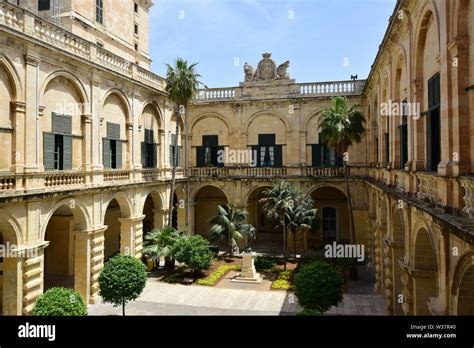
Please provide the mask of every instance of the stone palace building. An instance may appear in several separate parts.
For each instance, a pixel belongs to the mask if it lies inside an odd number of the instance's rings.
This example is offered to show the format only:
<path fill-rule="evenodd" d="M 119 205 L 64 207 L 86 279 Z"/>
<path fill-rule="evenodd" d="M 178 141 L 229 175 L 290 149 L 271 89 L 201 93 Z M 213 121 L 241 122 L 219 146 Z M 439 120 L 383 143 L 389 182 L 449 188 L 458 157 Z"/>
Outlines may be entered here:
<path fill-rule="evenodd" d="M 474 315 L 474 75 L 474 2 L 467 0 L 398 0 L 368 80 L 297 83 L 288 74 L 289 61 L 278 66 L 267 52 L 255 68 L 245 63 L 245 79 L 238 87 L 202 89 L 190 105 L 187 120 L 175 116 L 165 90 L 165 79 L 150 72 L 148 48 L 148 18 L 152 0 L 0 0 L 0 246 L 0 307 L 3 315 L 27 315 L 45 289 L 59 285 L 76 289 L 88 304 L 98 301 L 98 276 L 105 260 L 118 252 L 141 257 L 143 233 L 168 224 L 169 198 L 172 193 L 177 208 L 171 224 L 190 233 L 208 234 L 208 218 L 217 213 L 216 206 L 228 202 L 249 210 L 248 220 L 257 228 L 256 248 L 280 248 L 280 234 L 271 231 L 258 203 L 264 189 L 279 179 L 291 180 L 314 199 L 322 223 L 317 232 L 299 237 L 296 247 L 303 252 L 326 242 L 348 240 L 348 214 L 340 158 L 319 139 L 318 117 L 334 96 L 346 96 L 351 104 L 360 104 L 367 120 L 367 132 L 362 142 L 349 149 L 350 183 L 353 197 L 357 244 L 365 244 L 368 263 L 376 273 L 377 289 L 387 297 L 387 315 Z M 170 192 L 172 142 L 177 121 L 180 127 L 178 185 L 175 193 Z M 217 159 L 221 149 L 225 154 L 223 163 Z"/>

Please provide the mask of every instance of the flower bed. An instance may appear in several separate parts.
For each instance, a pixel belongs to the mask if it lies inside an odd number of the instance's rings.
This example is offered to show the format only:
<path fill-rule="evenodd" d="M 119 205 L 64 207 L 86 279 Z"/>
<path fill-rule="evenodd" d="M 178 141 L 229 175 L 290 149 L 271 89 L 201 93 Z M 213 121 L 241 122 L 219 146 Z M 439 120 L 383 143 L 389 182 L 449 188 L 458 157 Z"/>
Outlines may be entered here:
<path fill-rule="evenodd" d="M 223 265 L 218 268 L 206 278 L 202 279 L 197 279 L 196 284 L 208 286 L 213 286 L 223 277 L 229 272 L 233 270 L 237 271 L 241 270 L 241 266 L 237 265 Z"/>

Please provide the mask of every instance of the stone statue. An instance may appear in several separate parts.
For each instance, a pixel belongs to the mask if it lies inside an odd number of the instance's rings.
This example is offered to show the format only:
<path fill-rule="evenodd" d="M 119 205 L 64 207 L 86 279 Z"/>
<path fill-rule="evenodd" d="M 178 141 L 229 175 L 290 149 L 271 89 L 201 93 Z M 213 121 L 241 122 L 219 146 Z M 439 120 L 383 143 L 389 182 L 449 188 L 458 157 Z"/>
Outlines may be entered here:
<path fill-rule="evenodd" d="M 278 79 L 289 79 L 290 77 L 287 71 L 288 68 L 290 64 L 290 61 L 286 60 L 283 64 L 279 65 L 277 69 Z"/>
<path fill-rule="evenodd" d="M 246 62 L 244 65 L 245 81 L 246 82 L 253 81 L 255 76 L 255 69 L 250 65 Z"/>

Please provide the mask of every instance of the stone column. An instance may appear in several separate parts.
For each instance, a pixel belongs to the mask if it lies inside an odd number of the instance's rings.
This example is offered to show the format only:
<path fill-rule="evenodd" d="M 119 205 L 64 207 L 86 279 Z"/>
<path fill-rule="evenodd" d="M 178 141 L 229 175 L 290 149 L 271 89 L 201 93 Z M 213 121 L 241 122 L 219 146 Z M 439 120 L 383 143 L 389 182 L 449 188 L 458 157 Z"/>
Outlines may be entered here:
<path fill-rule="evenodd" d="M 91 140 L 92 138 L 92 115 L 83 114 L 82 117 L 82 133 L 83 137 L 82 142 L 82 149 L 83 155 L 82 160 L 83 166 L 83 170 L 90 171 L 92 166 L 92 154 L 93 148 Z M 89 175 L 86 178 L 87 182 L 89 179 Z"/>
<path fill-rule="evenodd" d="M 5 257 L 3 263 L 3 315 L 10 316 L 22 316 L 23 279 L 22 275 L 23 271 L 23 259 L 16 257 Z"/>
<path fill-rule="evenodd" d="M 105 228 L 101 228 L 97 230 L 85 231 L 74 231 L 75 238 L 74 249 L 74 288 L 81 296 L 85 304 L 90 303 L 91 295 L 92 275 L 92 267 L 93 257 L 96 256 L 92 251 L 92 241 L 94 238 L 94 234 L 101 230 L 103 234 Z M 101 254 L 101 260 L 103 264 L 103 251 Z"/>
<path fill-rule="evenodd" d="M 30 314 L 39 296 L 43 293 L 44 287 L 44 250 L 49 244 L 49 242 L 44 242 L 36 246 L 28 247 L 23 250 L 22 275 L 22 280 L 18 280 L 14 283 L 21 286 L 19 292 L 22 292 L 22 314 L 26 315 Z M 21 267 L 17 262 L 13 261 L 14 265 L 13 267 L 17 270 Z M 14 304 L 15 308 L 18 309 L 19 304 Z"/>
<path fill-rule="evenodd" d="M 410 170 L 415 171 L 419 171 L 424 169 L 425 144 L 424 143 L 425 123 L 425 118 L 420 115 L 420 117 L 416 119 L 412 117 L 410 118 L 412 127 L 410 127 L 409 142 L 408 141 L 409 149 L 409 156 Z M 419 80 L 414 80 L 411 84 L 411 90 L 413 94 L 412 102 L 419 103 L 422 110 L 423 106 L 423 81 Z"/>
<path fill-rule="evenodd" d="M 125 157 L 123 169 L 130 169 L 130 170 L 134 168 L 133 157 L 133 139 L 134 127 L 133 123 L 128 123 L 126 124 L 126 128 L 127 146 L 122 147 L 123 154 Z"/>
<path fill-rule="evenodd" d="M 142 243 L 143 232 L 142 231 L 142 222 L 145 217 L 143 214 L 142 216 L 131 218 L 122 218 L 118 219 L 121 225 L 121 248 L 120 250 L 121 254 L 126 255 L 133 256 L 139 258 L 141 257 Z"/>
<path fill-rule="evenodd" d="M 159 150 L 158 167 L 160 168 L 164 168 L 165 166 L 166 161 L 165 160 L 165 150 L 166 146 L 165 137 L 165 131 L 162 127 L 160 130 L 159 128 L 159 135 L 158 133 L 159 139 Z"/>
<path fill-rule="evenodd" d="M 11 171 L 14 173 L 21 173 L 24 171 L 25 163 L 25 145 L 24 134 L 21 132 L 12 132 L 12 167 Z M 20 130 L 25 129 L 26 104 L 22 102 L 12 102 L 12 117 L 13 115 L 12 127 L 13 129 Z"/>
<path fill-rule="evenodd" d="M 105 225 L 94 230 L 89 232 L 90 242 L 90 279 L 89 304 L 95 304 L 100 302 L 99 292 L 99 288 L 98 279 L 104 263 L 104 239 L 104 232 L 108 229 Z"/>
<path fill-rule="evenodd" d="M 26 118 L 24 124 L 24 153 L 25 172 L 36 172 L 40 170 L 39 153 L 40 149 L 39 148 L 39 99 L 39 64 L 40 60 L 38 56 L 35 52 L 28 52 L 25 57 L 26 69 L 26 84 L 25 88 L 26 106 Z"/>

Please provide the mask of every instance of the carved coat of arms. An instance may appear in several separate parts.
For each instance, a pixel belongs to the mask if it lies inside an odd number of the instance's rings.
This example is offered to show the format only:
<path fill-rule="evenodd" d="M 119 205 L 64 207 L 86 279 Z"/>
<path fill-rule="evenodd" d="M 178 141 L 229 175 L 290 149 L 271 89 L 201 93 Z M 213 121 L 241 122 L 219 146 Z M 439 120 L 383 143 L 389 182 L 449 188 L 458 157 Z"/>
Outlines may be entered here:
<path fill-rule="evenodd" d="M 245 78 L 245 82 L 256 81 L 271 81 L 279 79 L 290 79 L 289 75 L 287 72 L 289 65 L 289 61 L 284 62 L 284 63 L 277 67 L 275 63 L 271 58 L 271 53 L 262 53 L 263 59 L 258 63 L 257 70 L 247 63 L 245 63 L 244 68 Z"/>

